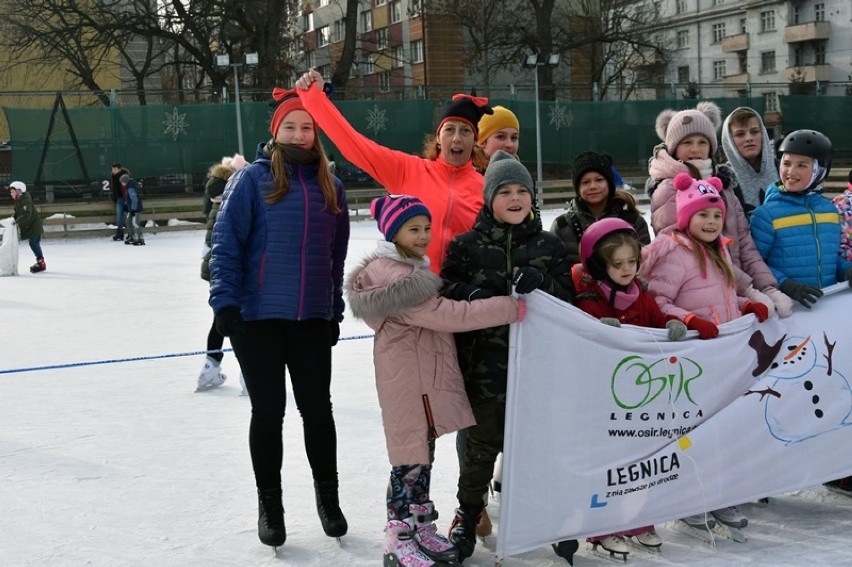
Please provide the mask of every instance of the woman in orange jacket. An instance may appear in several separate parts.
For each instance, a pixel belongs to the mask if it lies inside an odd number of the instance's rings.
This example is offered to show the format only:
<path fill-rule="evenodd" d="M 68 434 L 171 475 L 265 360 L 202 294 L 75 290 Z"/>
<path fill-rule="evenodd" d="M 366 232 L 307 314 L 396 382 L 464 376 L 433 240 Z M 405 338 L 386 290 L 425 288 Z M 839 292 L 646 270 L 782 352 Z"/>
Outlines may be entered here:
<path fill-rule="evenodd" d="M 319 127 L 349 161 L 369 174 L 391 194 L 407 194 L 419 198 L 432 213 L 432 240 L 427 250 L 431 270 L 438 274 L 449 243 L 453 236 L 471 230 L 477 215 L 483 204 L 484 177 L 473 167 L 473 156 L 480 118 L 485 114 L 493 114 L 487 98 L 456 94 L 443 110 L 434 138 L 428 142 L 421 157 L 384 147 L 356 131 L 323 93 L 323 76 L 312 68 L 295 83 L 305 109 L 313 116 Z"/>

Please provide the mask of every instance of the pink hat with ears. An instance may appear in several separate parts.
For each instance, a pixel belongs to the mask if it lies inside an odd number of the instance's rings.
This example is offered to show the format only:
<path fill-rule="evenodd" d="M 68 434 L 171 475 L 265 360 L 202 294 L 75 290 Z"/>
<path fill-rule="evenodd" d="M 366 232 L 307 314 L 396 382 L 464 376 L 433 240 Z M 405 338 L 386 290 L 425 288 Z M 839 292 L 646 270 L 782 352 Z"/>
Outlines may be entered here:
<path fill-rule="evenodd" d="M 702 210 L 709 208 L 721 208 L 723 219 L 726 213 L 726 205 L 721 196 L 722 182 L 718 177 L 712 177 L 701 180 L 696 180 L 686 173 L 679 173 L 674 179 L 674 187 L 677 191 L 676 197 L 677 211 L 677 227 L 681 230 L 686 230 L 693 215 Z"/>

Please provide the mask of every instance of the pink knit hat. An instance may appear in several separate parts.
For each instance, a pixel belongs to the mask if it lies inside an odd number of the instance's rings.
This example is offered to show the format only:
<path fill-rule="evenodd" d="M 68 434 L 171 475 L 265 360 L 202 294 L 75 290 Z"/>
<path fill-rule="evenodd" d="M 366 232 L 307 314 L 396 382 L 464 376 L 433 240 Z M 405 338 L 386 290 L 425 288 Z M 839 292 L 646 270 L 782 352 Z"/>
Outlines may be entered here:
<path fill-rule="evenodd" d="M 709 208 L 720 208 L 724 219 L 726 212 L 726 205 L 721 196 L 721 192 L 723 185 L 721 180 L 715 176 L 702 180 L 695 180 L 687 173 L 679 173 L 674 179 L 674 186 L 677 191 L 676 197 L 677 209 L 677 227 L 681 230 L 687 230 L 692 216 L 702 210 Z"/>
<path fill-rule="evenodd" d="M 688 136 L 698 134 L 707 138 L 711 146 L 711 157 L 716 153 L 718 146 L 716 132 L 721 124 L 721 109 L 714 102 L 703 101 L 698 103 L 695 109 L 690 109 L 677 112 L 669 109 L 662 111 L 656 119 L 655 130 L 660 139 L 664 141 L 669 154 L 674 155 L 676 147 Z"/>
<path fill-rule="evenodd" d="M 409 195 L 389 195 L 374 199 L 371 204 L 371 215 L 376 219 L 379 229 L 384 235 L 387 242 L 392 242 L 396 234 L 409 219 L 421 215 L 425 216 L 431 221 L 431 214 L 427 207 L 417 198 Z"/>

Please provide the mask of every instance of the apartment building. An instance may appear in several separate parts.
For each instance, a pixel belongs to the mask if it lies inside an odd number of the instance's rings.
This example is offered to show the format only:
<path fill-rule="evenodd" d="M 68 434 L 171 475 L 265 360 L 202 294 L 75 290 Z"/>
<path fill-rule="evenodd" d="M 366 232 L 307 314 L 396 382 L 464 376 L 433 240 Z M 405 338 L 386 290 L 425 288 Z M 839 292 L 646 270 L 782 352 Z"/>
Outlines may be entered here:
<path fill-rule="evenodd" d="M 358 3 L 356 56 L 346 88 L 353 98 L 362 95 L 374 98 L 384 93 L 393 98 L 408 96 L 427 97 L 441 97 L 448 93 L 430 91 L 430 85 L 457 85 L 464 82 L 464 67 L 461 49 L 463 42 L 461 26 L 445 17 L 428 13 L 425 0 L 362 0 Z M 301 37 L 302 52 L 295 56 L 304 60 L 304 68 L 315 67 L 326 77 L 330 76 L 341 55 L 345 33 L 345 0 L 309 0 L 304 2 L 301 23 L 297 32 Z"/>
<path fill-rule="evenodd" d="M 653 5 L 661 26 L 670 32 L 676 49 L 672 59 L 665 67 L 665 83 L 715 85 L 713 96 L 745 94 L 764 97 L 767 113 L 778 112 L 778 96 L 789 94 L 812 94 L 829 92 L 831 82 L 848 82 L 852 79 L 852 4 L 849 0 L 657 0 Z"/>

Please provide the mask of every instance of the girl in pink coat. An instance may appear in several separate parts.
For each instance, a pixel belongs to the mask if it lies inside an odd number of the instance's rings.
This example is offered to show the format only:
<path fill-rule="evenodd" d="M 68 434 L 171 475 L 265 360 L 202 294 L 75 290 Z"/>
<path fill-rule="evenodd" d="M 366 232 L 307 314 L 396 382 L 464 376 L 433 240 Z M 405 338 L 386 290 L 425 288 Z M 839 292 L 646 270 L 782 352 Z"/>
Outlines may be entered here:
<path fill-rule="evenodd" d="M 430 270 L 427 251 L 431 238 L 431 213 L 419 199 L 404 194 L 379 198 L 373 201 L 371 211 L 386 239 L 348 276 L 345 286 L 348 304 L 355 316 L 364 320 L 375 330 L 374 361 L 377 387 L 390 463 L 392 467 L 387 494 L 388 519 L 383 564 L 427 567 L 439 562 L 458 562 L 457 550 L 448 540 L 438 535 L 434 521 L 437 517 L 430 496 L 430 479 L 436 437 L 475 424 L 458 363 L 453 333 L 509 324 L 522 320 L 524 303 L 512 297 L 495 297 L 471 302 L 450 300 L 439 296 L 443 281 Z"/>
<path fill-rule="evenodd" d="M 767 305 L 738 296 L 734 271 L 728 246 L 729 240 L 721 234 L 725 217 L 726 205 L 720 194 L 722 183 L 716 176 L 705 180 L 696 180 L 686 173 L 679 173 L 674 177 L 673 186 L 676 192 L 677 224 L 661 231 L 651 243 L 643 249 L 640 276 L 648 282 L 648 288 L 665 316 L 683 321 L 688 329 L 697 331 L 701 339 L 716 338 L 719 333 L 718 325 L 728 322 L 745 314 L 753 313 L 761 323 L 769 317 Z M 711 512 L 710 516 L 699 514 L 682 519 L 686 524 L 697 529 L 712 528 L 717 520 L 734 528 L 745 528 L 748 519 L 733 506 Z"/>
<path fill-rule="evenodd" d="M 734 271 L 728 246 L 730 240 L 722 235 L 726 206 L 720 194 L 722 183 L 716 176 L 705 180 L 695 180 L 687 173 L 680 173 L 674 179 L 677 209 L 677 224 L 663 230 L 651 244 L 643 249 L 643 258 L 640 274 L 648 283 L 648 287 L 664 315 L 684 321 L 688 329 L 698 331 L 702 340 L 718 337 L 718 326 L 748 313 L 754 313 L 761 322 L 769 316 L 766 304 L 751 301 L 737 295 Z"/>

